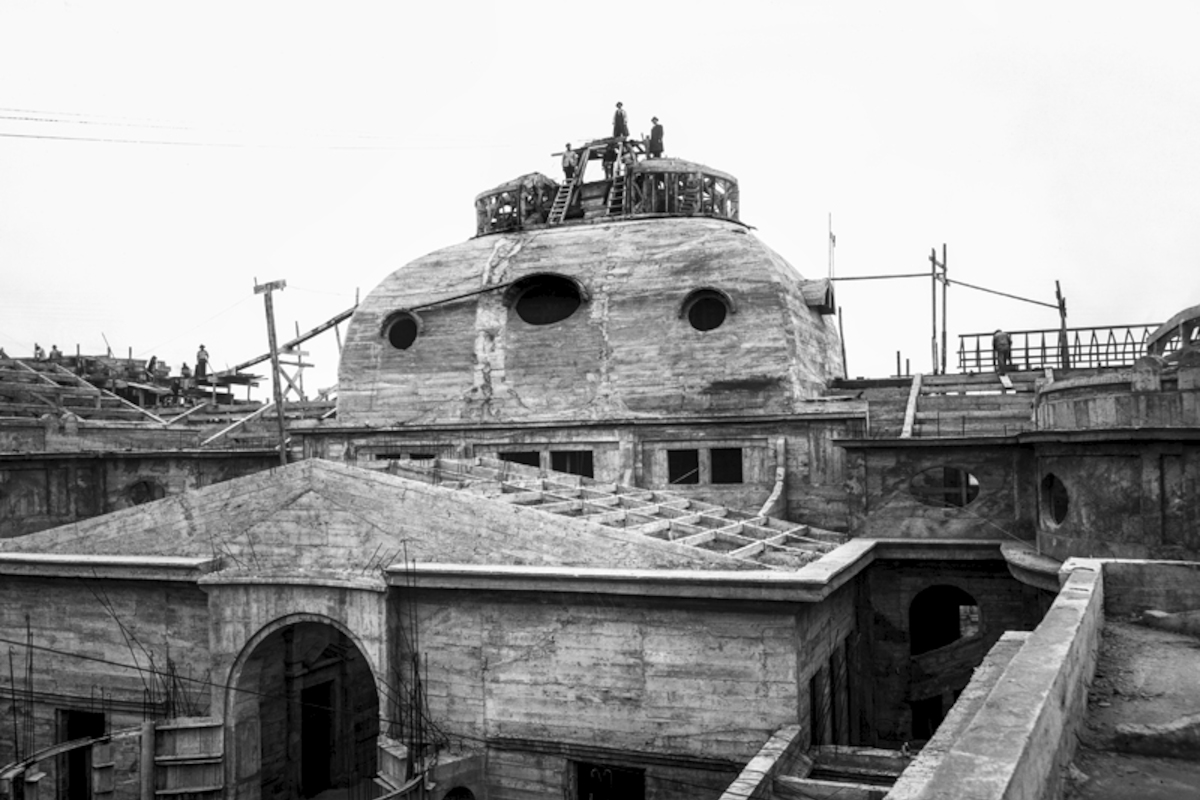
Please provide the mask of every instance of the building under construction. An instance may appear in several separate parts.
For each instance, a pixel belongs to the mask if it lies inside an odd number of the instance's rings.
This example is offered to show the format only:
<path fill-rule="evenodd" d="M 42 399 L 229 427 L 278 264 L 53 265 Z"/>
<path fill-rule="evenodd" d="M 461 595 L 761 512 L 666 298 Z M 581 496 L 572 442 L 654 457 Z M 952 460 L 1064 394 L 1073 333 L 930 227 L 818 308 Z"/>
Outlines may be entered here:
<path fill-rule="evenodd" d="M 1180 755 L 1178 773 L 1200 785 L 1200 766 L 1183 742 L 1200 703 L 1200 679 L 1180 678 L 1149 705 L 1098 706 L 1096 662 L 1171 652 L 1181 675 L 1200 675 L 1183 650 L 1200 597 L 1194 562 L 1200 550 L 1200 306 L 1140 327 L 1011 332 L 1011 366 L 996 372 L 991 334 L 962 334 L 956 371 L 847 380 L 831 279 L 805 279 L 740 220 L 737 178 L 691 160 L 647 157 L 642 143 L 617 137 L 582 142 L 575 176 L 560 182 L 534 172 L 478 195 L 475 236 L 399 267 L 348 312 L 272 350 L 286 356 L 312 335 L 335 329 L 341 348 L 336 395 L 301 399 L 296 377 L 276 378 L 279 400 L 255 405 L 237 397 L 271 353 L 178 392 L 134 362 L 0 360 L 0 637 L 8 650 L 0 717 L 0 792 L 9 797 L 364 798 L 934 798 L 1060 797 L 1112 752 L 1136 760 Z M 1156 640 L 1145 647 L 1105 651 L 1118 620 L 1149 611 Z"/>

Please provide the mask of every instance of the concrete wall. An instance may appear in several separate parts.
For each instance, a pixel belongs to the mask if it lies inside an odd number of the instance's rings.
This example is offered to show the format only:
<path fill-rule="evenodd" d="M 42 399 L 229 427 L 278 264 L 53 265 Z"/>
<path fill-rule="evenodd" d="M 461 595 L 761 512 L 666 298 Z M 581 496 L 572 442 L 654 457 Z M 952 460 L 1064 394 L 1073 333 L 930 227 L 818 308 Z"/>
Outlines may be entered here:
<path fill-rule="evenodd" d="M 1036 515 L 1036 499 L 1029 476 L 1034 466 L 1028 450 L 1011 445 L 989 445 L 977 443 L 848 447 L 848 502 L 852 535 L 886 538 L 947 538 L 962 539 L 1033 538 Z M 935 506 L 921 501 L 913 491 L 912 480 L 927 470 L 949 467 L 960 468 L 977 478 L 979 490 L 974 500 L 963 506 Z"/>
<path fill-rule="evenodd" d="M 1037 467 L 1033 479 L 1039 493 L 1038 539 L 1042 552 L 1061 560 L 1073 556 L 1107 558 L 1194 558 L 1200 555 L 1200 445 L 1191 442 L 1158 440 L 1130 441 L 1115 438 L 1107 442 L 1048 442 L 1037 446 Z M 1061 523 L 1055 520 L 1043 482 L 1052 474 L 1066 490 L 1067 508 Z"/>
<path fill-rule="evenodd" d="M 130 668 L 136 663 L 145 669 L 178 674 L 186 703 L 175 705 L 175 714 L 207 713 L 211 702 L 206 681 L 212 677 L 208 638 L 208 609 L 205 594 L 191 584 L 82 579 L 53 579 L 5 575 L 0 582 L 0 634 L 13 649 L 19 715 L 31 706 L 22 694 L 26 688 L 26 631 L 38 649 L 32 650 L 33 749 L 41 749 L 59 741 L 55 711 L 74 710 L 104 713 L 110 729 L 139 724 L 146 714 L 165 714 L 168 679 Z M 6 763 L 14 755 L 11 736 L 0 737 L 0 763 Z M 0 713 L 12 721 L 11 691 L 0 696 Z M 6 661 L 4 684 L 10 683 Z"/>
<path fill-rule="evenodd" d="M 869 668 L 855 693 L 867 696 L 863 703 L 869 703 L 871 740 L 860 743 L 898 748 L 913 737 L 909 691 L 915 674 L 910 649 L 911 633 L 910 606 L 919 592 L 934 586 L 952 586 L 966 591 L 979 605 L 982 644 L 979 658 L 1008 630 L 1032 630 L 1041 618 L 1047 602 L 1040 591 L 1014 580 L 1003 561 L 931 561 L 875 561 L 867 571 L 863 596 L 865 621 L 863 626 L 864 650 L 871 655 Z"/>
<path fill-rule="evenodd" d="M 844 414 L 801 416 L 757 422 L 750 420 L 710 420 L 703 424 L 672 424 L 540 426 L 532 429 L 501 426 L 477 429 L 412 426 L 385 431 L 325 431 L 304 436 L 304 454 L 354 462 L 372 462 L 387 458 L 406 459 L 413 453 L 463 458 L 516 451 L 539 451 L 543 468 L 551 467 L 551 451 L 588 449 L 593 453 L 594 476 L 597 480 L 651 488 L 666 488 L 682 495 L 756 514 L 774 491 L 781 451 L 786 469 L 784 496 L 787 519 L 834 530 L 847 529 L 845 452 L 834 441 L 862 432 L 865 421 L 849 407 Z M 675 448 L 700 450 L 700 482 L 696 484 L 669 484 L 666 453 Z M 711 481 L 711 449 L 728 447 L 742 449 L 743 483 L 719 484 Z"/>
<path fill-rule="evenodd" d="M 448 733 L 488 743 L 488 768 L 489 798 L 561 797 L 575 763 L 596 763 L 645 771 L 648 798 L 716 797 L 763 744 L 782 724 L 800 724 L 809 741 L 809 679 L 828 666 L 854 631 L 854 586 L 849 584 L 823 603 L 788 606 L 565 594 L 490 593 L 423 589 L 412 603 L 410 591 L 397 589 L 400 628 L 407 627 L 407 612 L 415 614 L 420 651 L 429 658 L 425 680 L 431 717 Z M 399 643 L 413 640 L 409 635 L 393 637 Z M 828 697 L 816 701 L 827 709 Z M 850 717 L 845 701 L 841 713 Z"/>
<path fill-rule="evenodd" d="M 1103 621 L 1104 587 L 1099 571 L 1080 568 L 1072 573 L 1045 619 L 1020 644 L 1019 650 L 1008 659 L 998 677 L 995 669 L 980 672 L 975 687 L 987 692 L 986 701 L 968 703 L 976 712 L 970 720 L 954 719 L 958 734 L 952 746 L 936 748 L 911 776 L 907 771 L 887 796 L 888 800 L 933 800 L 940 797 L 961 800 L 1039 800 L 1060 796 L 1067 767 L 1075 751 L 1076 737 L 1086 712 L 1088 686 L 1093 675 Z M 970 686 L 965 696 L 976 694 Z"/>
<path fill-rule="evenodd" d="M 133 487 L 145 481 L 148 490 L 168 496 L 255 472 L 277 465 L 277 457 L 254 453 L 202 453 L 144 454 L 111 452 L 55 456 L 48 453 L 0 456 L 0 538 L 20 536 L 129 507 L 142 498 L 156 499 Z"/>

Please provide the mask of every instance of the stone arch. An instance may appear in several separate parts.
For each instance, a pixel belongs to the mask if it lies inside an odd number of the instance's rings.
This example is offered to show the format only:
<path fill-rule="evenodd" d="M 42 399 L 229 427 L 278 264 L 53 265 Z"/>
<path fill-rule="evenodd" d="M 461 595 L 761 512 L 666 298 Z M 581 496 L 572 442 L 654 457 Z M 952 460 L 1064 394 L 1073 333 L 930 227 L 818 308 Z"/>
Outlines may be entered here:
<path fill-rule="evenodd" d="M 226 772 L 229 797 L 252 800 L 268 796 L 311 797 L 330 789 L 354 789 L 370 782 L 376 771 L 380 713 L 380 695 L 376 670 L 361 640 L 335 619 L 307 612 L 274 619 L 249 639 L 236 658 L 226 686 L 225 711 L 226 741 Z"/>

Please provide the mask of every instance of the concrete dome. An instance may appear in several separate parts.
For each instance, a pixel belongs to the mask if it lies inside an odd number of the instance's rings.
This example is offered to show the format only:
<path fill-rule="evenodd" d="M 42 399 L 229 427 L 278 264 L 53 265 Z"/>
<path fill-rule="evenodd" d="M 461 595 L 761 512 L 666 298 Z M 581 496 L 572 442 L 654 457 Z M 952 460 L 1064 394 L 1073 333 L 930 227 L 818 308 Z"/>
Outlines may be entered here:
<path fill-rule="evenodd" d="M 805 303 L 800 274 L 736 222 L 703 218 L 671 218 L 612 222 L 483 236 L 431 253 L 393 272 L 363 300 L 350 321 L 340 365 L 338 416 L 342 424 L 384 426 L 414 423 L 503 422 L 770 414 L 793 411 L 798 401 L 817 395 L 828 379 L 841 373 L 836 323 Z"/>

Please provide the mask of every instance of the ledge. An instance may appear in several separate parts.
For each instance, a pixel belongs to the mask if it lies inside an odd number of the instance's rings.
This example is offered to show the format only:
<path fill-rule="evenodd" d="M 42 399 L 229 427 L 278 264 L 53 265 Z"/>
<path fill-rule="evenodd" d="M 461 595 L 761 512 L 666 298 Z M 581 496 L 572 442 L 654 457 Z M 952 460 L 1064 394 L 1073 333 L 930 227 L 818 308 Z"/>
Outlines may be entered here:
<path fill-rule="evenodd" d="M 219 569 L 220 559 L 184 557 L 51 554 L 12 552 L 0 552 L 0 574 L 22 576 L 87 578 L 195 582 L 205 573 Z"/>

